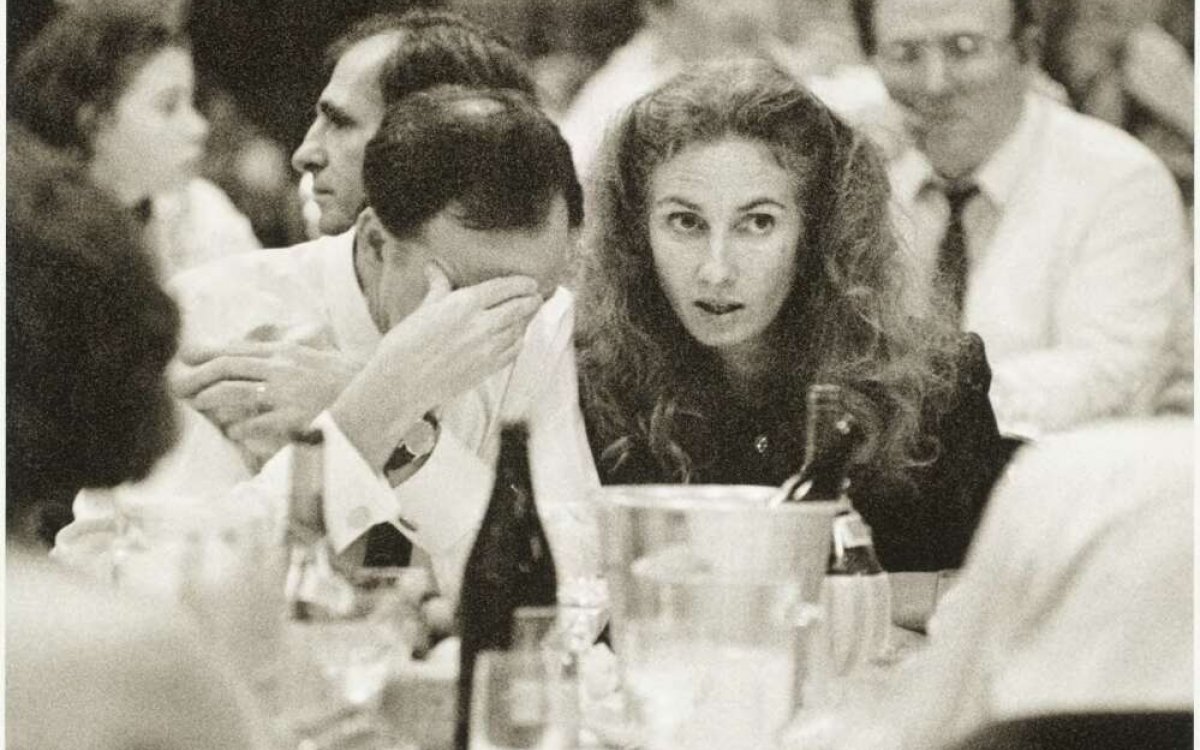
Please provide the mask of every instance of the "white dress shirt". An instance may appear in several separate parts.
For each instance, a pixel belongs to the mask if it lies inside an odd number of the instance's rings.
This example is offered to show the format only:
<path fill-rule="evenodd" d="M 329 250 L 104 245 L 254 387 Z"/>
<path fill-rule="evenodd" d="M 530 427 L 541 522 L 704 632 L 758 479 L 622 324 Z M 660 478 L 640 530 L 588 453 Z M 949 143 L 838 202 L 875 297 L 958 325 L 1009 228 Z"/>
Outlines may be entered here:
<path fill-rule="evenodd" d="M 1171 337 L 1181 334 L 1192 307 L 1186 276 L 1190 267 L 1183 209 L 1176 186 L 1160 161 L 1132 137 L 1102 122 L 1078 114 L 1038 94 L 1030 93 L 1015 131 L 973 178 L 981 192 L 964 210 L 969 266 L 962 327 L 982 335 L 993 371 L 992 399 L 1002 431 L 1030 436 L 1105 417 L 1148 413 L 1171 367 Z M 891 165 L 898 227 L 914 257 L 918 290 L 930 290 L 949 211 L 945 197 L 935 184 L 931 167 L 922 155 L 911 149 Z"/>
<path fill-rule="evenodd" d="M 432 454 L 414 475 L 394 488 L 367 464 L 326 412 L 314 421 L 326 434 L 326 527 L 335 549 L 341 553 L 376 523 L 391 522 L 430 555 L 443 592 L 453 596 L 492 488 L 500 427 L 506 421 L 522 419 L 529 424 L 531 469 L 535 494 L 561 574 L 569 576 L 593 574 L 598 562 L 592 517 L 579 506 L 598 484 L 578 404 L 573 342 L 573 294 L 560 288 L 541 308 L 526 330 L 523 347 L 515 362 L 441 408 L 441 432 Z M 254 334 L 258 338 L 293 337 L 323 341 L 356 362 L 366 363 L 381 339 L 358 285 L 353 264 L 353 231 L 296 246 L 233 257 L 178 276 L 172 287 L 184 312 L 183 339 L 185 346 L 217 346 Z M 114 506 L 124 511 L 171 500 L 157 473 L 149 481 L 107 492 L 83 492 L 75 502 L 76 521 L 59 533 L 55 552 L 68 560 L 98 553 L 115 533 Z M 194 497 L 196 489 L 247 496 L 245 502 L 264 502 L 281 522 L 288 486 L 290 451 L 285 449 L 270 460 L 253 480 L 244 482 L 246 469 L 224 462 L 218 469 L 189 460 L 184 471 L 173 471 L 169 484 Z M 177 454 L 192 455 L 201 445 L 213 452 L 215 427 L 191 423 L 167 463 L 174 468 Z"/>

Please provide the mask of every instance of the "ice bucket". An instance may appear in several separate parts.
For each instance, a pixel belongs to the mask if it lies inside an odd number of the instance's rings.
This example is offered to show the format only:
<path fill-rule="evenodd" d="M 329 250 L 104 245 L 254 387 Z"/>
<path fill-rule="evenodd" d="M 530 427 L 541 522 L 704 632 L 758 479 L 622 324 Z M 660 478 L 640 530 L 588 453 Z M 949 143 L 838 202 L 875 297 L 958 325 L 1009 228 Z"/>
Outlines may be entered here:
<path fill-rule="evenodd" d="M 764 504 L 776 488 L 756 486 L 646 485 L 605 487 L 600 490 L 602 557 L 610 595 L 611 633 L 645 748 L 770 748 L 795 709 L 812 609 L 817 604 L 830 549 L 832 518 L 846 507 L 841 503 L 801 503 L 769 508 Z"/>

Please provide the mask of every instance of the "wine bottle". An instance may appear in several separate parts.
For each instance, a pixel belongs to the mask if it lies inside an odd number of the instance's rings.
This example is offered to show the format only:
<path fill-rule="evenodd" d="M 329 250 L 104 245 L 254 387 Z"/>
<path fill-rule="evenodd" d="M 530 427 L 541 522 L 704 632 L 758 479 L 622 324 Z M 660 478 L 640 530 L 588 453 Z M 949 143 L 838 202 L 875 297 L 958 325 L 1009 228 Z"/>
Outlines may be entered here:
<path fill-rule="evenodd" d="M 794 488 L 786 502 L 817 501 L 835 501 L 843 499 L 848 482 L 846 475 L 853 446 L 853 420 L 844 407 L 841 387 L 834 384 L 815 384 L 807 391 L 805 460 Z"/>
<path fill-rule="evenodd" d="M 514 423 L 503 426 L 493 489 L 480 529 L 465 565 L 457 614 L 461 640 L 456 749 L 467 750 L 472 680 L 476 655 L 482 650 L 505 650 L 511 647 L 513 638 L 513 617 L 519 607 L 556 605 L 557 576 L 552 553 L 534 501 L 528 454 L 528 433 L 525 424 Z"/>
<path fill-rule="evenodd" d="M 353 609 L 355 598 L 353 584 L 334 566 L 333 553 L 327 541 L 323 515 L 324 495 L 324 435 L 318 429 L 293 433 L 291 441 L 292 455 L 291 480 L 285 541 L 288 567 L 285 582 L 285 595 L 290 619 L 302 621 L 343 616 Z"/>

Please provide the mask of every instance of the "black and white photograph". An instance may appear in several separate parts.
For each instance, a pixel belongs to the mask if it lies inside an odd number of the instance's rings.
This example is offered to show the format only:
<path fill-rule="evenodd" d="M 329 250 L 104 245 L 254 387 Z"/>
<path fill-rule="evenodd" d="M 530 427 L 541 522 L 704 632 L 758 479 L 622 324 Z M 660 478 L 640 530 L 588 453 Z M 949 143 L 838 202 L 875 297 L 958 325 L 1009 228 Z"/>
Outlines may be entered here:
<path fill-rule="evenodd" d="M 1195 747 L 1194 3 L 1181 0 L 7 0 L 4 748 L 34 750 L 1171 750 Z"/>

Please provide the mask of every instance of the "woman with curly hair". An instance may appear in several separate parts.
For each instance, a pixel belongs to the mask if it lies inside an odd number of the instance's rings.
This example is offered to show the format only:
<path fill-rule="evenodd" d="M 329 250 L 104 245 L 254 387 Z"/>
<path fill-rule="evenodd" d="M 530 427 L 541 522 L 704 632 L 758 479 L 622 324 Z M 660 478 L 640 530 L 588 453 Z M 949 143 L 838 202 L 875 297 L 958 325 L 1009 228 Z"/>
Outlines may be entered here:
<path fill-rule="evenodd" d="M 958 334 L 932 308 L 904 295 L 904 261 L 890 222 L 888 182 L 874 148 L 797 83 L 766 62 L 713 64 L 682 75 L 635 103 L 609 134 L 591 197 L 593 222 L 582 284 L 579 331 L 581 395 L 596 464 L 605 483 L 685 482 L 779 484 L 803 461 L 805 394 L 811 383 L 839 383 L 863 436 L 852 461 L 850 497 L 875 532 L 880 559 L 891 570 L 935 570 L 959 565 L 991 485 L 1011 451 L 999 434 L 987 396 L 990 374 L 978 337 Z"/>

